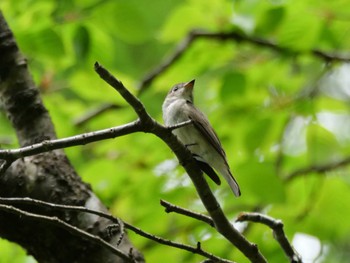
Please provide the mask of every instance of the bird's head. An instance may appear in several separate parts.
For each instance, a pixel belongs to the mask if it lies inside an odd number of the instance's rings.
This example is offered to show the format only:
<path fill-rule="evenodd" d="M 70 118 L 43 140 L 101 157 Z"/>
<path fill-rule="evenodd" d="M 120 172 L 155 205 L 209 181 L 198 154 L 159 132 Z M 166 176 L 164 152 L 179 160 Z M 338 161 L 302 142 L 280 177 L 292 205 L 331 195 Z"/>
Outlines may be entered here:
<path fill-rule="evenodd" d="M 177 84 L 172 87 L 167 96 L 167 98 L 176 99 L 184 99 L 193 103 L 193 89 L 195 81 L 196 80 L 192 80 L 192 81 Z"/>

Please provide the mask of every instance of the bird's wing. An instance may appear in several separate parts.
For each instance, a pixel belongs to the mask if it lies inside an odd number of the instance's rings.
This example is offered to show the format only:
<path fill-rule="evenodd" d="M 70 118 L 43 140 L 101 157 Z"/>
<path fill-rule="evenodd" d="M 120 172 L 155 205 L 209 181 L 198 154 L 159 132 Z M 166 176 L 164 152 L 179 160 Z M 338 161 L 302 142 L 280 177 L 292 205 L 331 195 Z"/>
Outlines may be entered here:
<path fill-rule="evenodd" d="M 201 133 L 213 147 L 223 158 L 226 163 L 226 155 L 221 145 L 219 138 L 210 124 L 206 116 L 200 111 L 191 103 L 187 103 L 187 107 L 193 108 L 188 111 L 188 118 L 192 120 L 194 125 Z"/>

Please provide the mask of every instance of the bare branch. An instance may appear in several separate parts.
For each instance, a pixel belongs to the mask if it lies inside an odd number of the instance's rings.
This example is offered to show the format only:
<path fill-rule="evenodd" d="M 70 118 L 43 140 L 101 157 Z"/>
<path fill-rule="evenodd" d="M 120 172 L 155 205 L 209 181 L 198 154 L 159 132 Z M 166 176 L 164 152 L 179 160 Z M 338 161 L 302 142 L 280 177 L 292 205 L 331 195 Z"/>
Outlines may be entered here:
<path fill-rule="evenodd" d="M 150 85 L 157 76 L 163 73 L 173 64 L 182 57 L 183 53 L 189 48 L 193 41 L 196 37 L 194 32 L 191 32 L 178 44 L 173 53 L 173 54 L 168 57 L 166 57 L 164 61 L 155 69 L 146 75 L 146 76 L 141 82 L 138 87 L 139 93 L 140 95 L 144 90 L 144 89 Z"/>
<path fill-rule="evenodd" d="M 40 143 L 35 144 L 28 146 L 16 149 L 8 150 L 0 150 L 0 159 L 6 160 L 11 162 L 17 159 L 38 154 L 41 153 L 64 148 L 80 145 L 84 145 L 89 143 L 107 139 L 115 138 L 121 136 L 132 133 L 142 131 L 139 121 L 135 121 L 124 125 L 119 126 L 97 131 L 82 134 L 61 139 L 50 140 L 46 140 Z"/>
<path fill-rule="evenodd" d="M 193 182 L 202 201 L 213 221 L 216 229 L 229 241 L 235 246 L 252 262 L 266 262 L 266 260 L 260 252 L 255 244 L 250 243 L 247 239 L 236 230 L 224 214 L 217 200 L 211 191 L 207 182 L 204 178 L 202 172 L 199 168 L 191 153 L 177 138 L 172 132 L 172 128 L 165 127 L 156 122 L 146 111 L 142 103 L 124 87 L 122 83 L 113 76 L 104 68 L 95 62 L 95 69 L 102 78 L 120 93 L 127 102 L 132 106 L 139 117 L 139 120 L 117 127 L 58 140 L 47 141 L 18 149 L 12 150 L 4 150 L 0 151 L 0 158 L 6 160 L 10 160 L 43 152 L 66 147 L 84 144 L 108 138 L 112 138 L 130 133 L 141 131 L 152 133 L 164 141 L 173 151 L 183 166 Z"/>
<path fill-rule="evenodd" d="M 273 235 L 275 239 L 276 239 L 287 256 L 290 260 L 291 263 L 302 263 L 302 260 L 299 255 L 294 249 L 288 240 L 284 232 L 283 228 L 284 226 L 282 221 L 281 220 L 277 220 L 269 216 L 258 213 L 250 212 L 252 213 L 241 213 L 236 220 L 238 222 L 249 221 L 263 224 L 269 227 L 273 230 Z"/>
<path fill-rule="evenodd" d="M 291 173 L 285 177 L 285 181 L 289 182 L 290 181 L 300 176 L 311 173 L 317 173 L 322 174 L 326 172 L 334 170 L 350 164 L 350 157 L 347 157 L 339 161 L 322 165 L 312 165 L 307 167 L 301 168 Z"/>
<path fill-rule="evenodd" d="M 140 229 L 129 224 L 124 222 L 125 226 L 130 230 L 142 236 L 152 240 L 158 243 L 169 246 L 174 247 L 191 252 L 197 254 L 201 255 L 207 258 L 214 260 L 214 262 L 223 262 L 232 263 L 232 261 L 221 258 L 214 255 L 208 252 L 204 251 L 201 247 L 201 246 L 194 247 L 169 240 L 164 239 L 145 232 Z"/>
<path fill-rule="evenodd" d="M 22 198 L 18 197 L 9 197 L 11 198 L 0 197 L 0 203 L 3 204 L 24 204 L 47 208 L 55 210 L 73 211 L 93 214 L 106 218 L 119 225 L 119 226 L 122 232 L 123 230 L 123 222 L 109 214 L 95 210 L 89 209 L 83 206 L 74 206 L 61 204 L 57 204 L 40 200 L 27 197 Z"/>
<path fill-rule="evenodd" d="M 212 219 L 209 217 L 203 214 L 197 213 L 189 210 L 172 204 L 164 200 L 160 200 L 160 204 L 164 207 L 165 207 L 165 212 L 168 213 L 174 212 L 179 214 L 183 215 L 202 221 L 208 224 L 213 227 L 214 227 L 214 223 Z"/>
<path fill-rule="evenodd" d="M 213 260 L 216 262 L 231 263 L 233 262 L 216 256 L 197 247 L 190 246 L 164 239 L 146 232 L 128 223 L 121 221 L 109 214 L 102 212 L 94 210 L 81 206 L 72 206 L 68 205 L 56 204 L 35 199 L 24 197 L 26 198 L 6 198 L 0 197 L 0 210 L 2 204 L 24 204 L 37 206 L 57 210 L 61 210 L 81 212 L 93 214 L 103 217 L 110 220 L 115 223 L 120 227 L 122 233 L 124 232 L 123 228 L 125 227 L 139 235 L 156 242 L 165 245 L 185 250 L 205 257 Z"/>
<path fill-rule="evenodd" d="M 103 80 L 104 80 L 118 92 L 133 108 L 140 119 L 142 121 L 143 121 L 150 118 L 143 104 L 131 93 L 126 89 L 122 83 L 122 82 L 117 79 L 108 71 L 97 62 L 96 61 L 94 66 L 95 70 Z"/>
<path fill-rule="evenodd" d="M 82 126 L 88 122 L 106 112 L 111 110 L 115 110 L 119 109 L 124 108 L 124 106 L 113 103 L 106 103 L 102 105 L 101 105 L 98 107 L 87 112 L 83 115 L 73 120 L 73 124 L 77 126 Z"/>
<path fill-rule="evenodd" d="M 143 131 L 152 133 L 164 141 L 173 151 L 183 166 L 193 182 L 196 188 L 197 192 L 208 212 L 213 220 L 216 229 L 229 241 L 235 246 L 252 262 L 266 262 L 266 260 L 260 252 L 255 244 L 250 243 L 247 239 L 236 230 L 224 214 L 217 200 L 211 191 L 207 182 L 204 178 L 201 170 L 200 170 L 191 153 L 177 138 L 169 129 L 156 122 L 146 111 L 142 103 L 124 87 L 122 83 L 114 77 L 104 68 L 96 62 L 95 65 L 95 69 L 103 79 L 120 93 L 123 97 L 134 109 L 137 114 L 138 114 Z"/>
<path fill-rule="evenodd" d="M 131 258 L 126 254 L 122 251 L 113 246 L 98 236 L 91 234 L 76 227 L 71 225 L 68 223 L 56 217 L 45 216 L 36 214 L 19 209 L 12 206 L 0 204 L 0 210 L 6 212 L 14 214 L 18 216 L 51 224 L 62 228 L 77 236 L 84 238 L 94 243 L 107 249 L 116 255 L 122 258 L 127 262 L 137 262 Z"/>
<path fill-rule="evenodd" d="M 221 41 L 225 41 L 229 40 L 234 41 L 240 43 L 246 43 L 254 45 L 259 47 L 266 48 L 272 50 L 276 52 L 288 54 L 295 56 L 308 53 L 315 57 L 319 58 L 327 62 L 333 61 L 336 62 L 350 62 L 350 57 L 345 56 L 338 54 L 334 52 L 328 52 L 317 49 L 313 49 L 307 52 L 303 51 L 293 50 L 287 47 L 281 46 L 276 43 L 275 42 L 258 37 L 245 35 L 239 32 L 208 32 L 204 31 L 194 30 L 187 35 L 176 47 L 172 54 L 164 59 L 159 66 L 145 76 L 144 78 L 140 83 L 138 88 L 140 94 L 152 83 L 155 78 L 163 73 L 173 64 L 179 60 L 182 56 L 189 48 L 194 41 L 201 38 L 210 39 Z"/>

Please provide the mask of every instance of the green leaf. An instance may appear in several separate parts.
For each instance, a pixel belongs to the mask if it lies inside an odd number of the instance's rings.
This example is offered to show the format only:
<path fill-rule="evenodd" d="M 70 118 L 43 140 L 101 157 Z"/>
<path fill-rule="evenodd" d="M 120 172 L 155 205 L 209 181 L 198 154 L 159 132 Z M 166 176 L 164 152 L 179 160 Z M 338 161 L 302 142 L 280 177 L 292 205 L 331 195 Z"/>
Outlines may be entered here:
<path fill-rule="evenodd" d="M 23 248 L 18 245 L 14 243 L 4 239 L 0 239 L 0 246 L 2 250 L 0 262 L 2 263 L 9 262 L 26 262 L 30 263 L 30 262 L 34 263 L 36 262 L 34 258 L 32 256 L 28 256 L 26 252 Z"/>
<path fill-rule="evenodd" d="M 81 25 L 76 30 L 73 39 L 73 45 L 77 62 L 79 63 L 83 63 L 86 59 L 89 53 L 90 49 L 91 42 L 90 39 L 90 34 L 88 30 L 85 26 Z"/>
<path fill-rule="evenodd" d="M 147 18 L 148 13 L 140 10 L 136 4 L 132 1 L 118 1 L 104 5 L 102 9 L 96 10 L 97 14 L 95 15 L 101 15 L 105 17 L 101 19 L 106 29 L 112 32 L 116 36 L 122 40 L 130 44 L 140 44 L 152 38 L 153 35 L 149 24 Z"/>
<path fill-rule="evenodd" d="M 340 239 L 348 239 L 350 233 L 349 229 L 350 215 L 350 201 L 349 203 L 350 198 L 349 185 L 344 183 L 344 180 L 340 177 L 333 176 L 335 177 L 326 178 L 322 188 L 320 188 L 317 196 L 314 200 L 314 205 L 304 225 L 306 231 L 308 231 L 312 234 L 324 240 L 333 241 Z"/>
<path fill-rule="evenodd" d="M 285 197 L 284 185 L 283 185 L 281 180 L 276 176 L 274 164 L 266 162 L 262 163 L 259 163 L 254 160 L 251 160 L 246 162 L 240 166 L 236 168 L 237 179 L 240 185 L 242 193 L 242 197 L 248 200 L 253 199 L 260 204 L 278 203 L 284 201 Z"/>
<path fill-rule="evenodd" d="M 265 119 L 258 119 L 251 123 L 250 127 L 246 134 L 245 140 L 245 144 L 248 149 L 250 152 L 254 152 L 257 148 L 261 147 L 267 135 L 269 135 L 270 131 L 270 127 L 272 123 L 271 119 L 267 118 L 263 118 Z"/>
<path fill-rule="evenodd" d="M 57 31 L 53 29 L 49 28 L 44 28 L 46 29 L 40 30 L 41 31 L 35 33 L 31 36 L 30 37 L 32 40 L 34 45 L 34 49 L 38 50 L 39 51 L 40 49 L 40 54 L 42 54 L 52 58 L 62 58 L 65 52 L 65 50 L 61 35 L 59 35 Z"/>
<path fill-rule="evenodd" d="M 308 125 L 306 138 L 307 140 L 307 144 L 308 154 L 310 159 L 310 163 L 315 164 L 323 164 L 326 162 L 328 163 L 339 159 L 339 152 L 340 148 L 338 143 L 333 133 L 320 126 L 316 124 Z"/>
<path fill-rule="evenodd" d="M 289 11 L 279 28 L 279 32 L 278 41 L 280 45 L 287 47 L 293 50 L 308 50 L 314 47 L 318 40 L 321 30 L 321 24 L 319 20 L 316 16 L 312 16 L 312 11 L 307 9 L 289 9 Z M 303 5 L 299 3 L 298 6 Z"/>
<path fill-rule="evenodd" d="M 256 30 L 257 34 L 261 35 L 263 34 L 267 34 L 274 31 L 275 29 L 279 27 L 281 23 L 285 16 L 286 11 L 284 6 L 277 6 L 279 7 L 274 7 L 270 9 L 263 13 L 262 17 L 260 19 L 257 24 Z"/>
<path fill-rule="evenodd" d="M 163 41 L 168 42 L 177 41 L 186 35 L 191 31 L 195 29 L 202 28 L 214 30 L 216 27 L 220 27 L 221 30 L 223 25 L 222 22 L 224 21 L 228 22 L 230 19 L 232 8 L 232 4 L 230 1 L 222 0 L 218 0 L 214 1 L 210 0 L 193 0 L 191 1 L 186 1 L 185 4 L 180 5 L 172 11 L 163 27 L 162 31 L 160 36 Z"/>
<path fill-rule="evenodd" d="M 245 92 L 246 86 L 246 79 L 245 75 L 239 72 L 234 71 L 224 75 L 223 80 L 220 91 L 220 97 L 224 102 L 229 101 L 233 99 L 241 99 Z"/>

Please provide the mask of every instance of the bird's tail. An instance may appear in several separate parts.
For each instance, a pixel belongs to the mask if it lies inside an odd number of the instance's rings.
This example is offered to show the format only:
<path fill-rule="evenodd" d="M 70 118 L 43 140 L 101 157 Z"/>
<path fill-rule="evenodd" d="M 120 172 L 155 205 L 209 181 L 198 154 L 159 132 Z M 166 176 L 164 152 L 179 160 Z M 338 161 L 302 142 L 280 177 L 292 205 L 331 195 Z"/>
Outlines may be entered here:
<path fill-rule="evenodd" d="M 241 194 L 240 188 L 237 182 L 233 176 L 230 170 L 229 169 L 225 169 L 225 171 L 223 173 L 224 178 L 225 178 L 236 197 L 239 197 Z"/>

